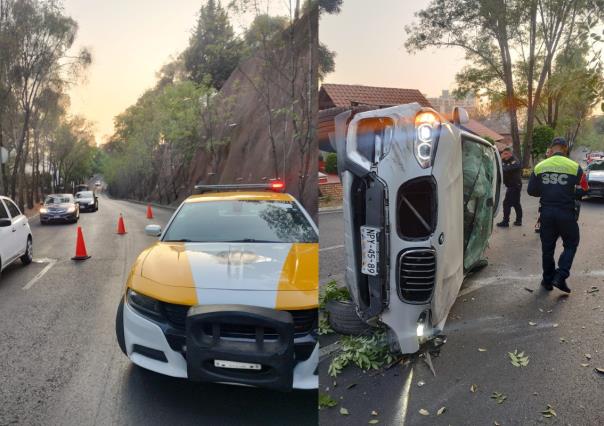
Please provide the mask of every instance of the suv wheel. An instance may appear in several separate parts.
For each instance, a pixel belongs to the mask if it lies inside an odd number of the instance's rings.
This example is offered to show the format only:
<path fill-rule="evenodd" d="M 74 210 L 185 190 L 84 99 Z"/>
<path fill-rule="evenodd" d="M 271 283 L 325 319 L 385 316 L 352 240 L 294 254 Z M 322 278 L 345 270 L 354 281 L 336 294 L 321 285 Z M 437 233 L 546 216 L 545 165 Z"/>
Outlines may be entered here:
<path fill-rule="evenodd" d="M 27 265 L 31 263 L 33 259 L 33 246 L 31 237 L 28 237 L 27 241 L 26 250 L 25 254 L 20 258 L 21 262 L 25 265 Z"/>

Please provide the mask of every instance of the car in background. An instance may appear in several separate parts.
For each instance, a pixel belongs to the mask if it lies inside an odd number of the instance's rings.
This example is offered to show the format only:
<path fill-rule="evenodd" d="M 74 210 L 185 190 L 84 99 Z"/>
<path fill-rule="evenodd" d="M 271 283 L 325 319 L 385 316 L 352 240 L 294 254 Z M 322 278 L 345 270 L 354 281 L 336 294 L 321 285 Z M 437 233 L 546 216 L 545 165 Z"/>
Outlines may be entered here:
<path fill-rule="evenodd" d="M 52 194 L 47 196 L 40 210 L 40 223 L 43 225 L 52 222 L 66 222 L 75 223 L 79 220 L 80 214 L 80 208 L 73 195 L 69 194 Z"/>
<path fill-rule="evenodd" d="M 75 199 L 79 206 L 80 212 L 90 211 L 95 213 L 98 209 L 98 198 L 93 191 L 81 191 L 75 194 Z"/>
<path fill-rule="evenodd" d="M 86 184 L 80 184 L 75 186 L 75 193 L 83 191 L 87 191 L 90 190 L 89 186 Z"/>
<path fill-rule="evenodd" d="M 3 269 L 19 259 L 25 265 L 32 263 L 33 249 L 33 241 L 31 231 L 27 217 L 23 215 L 15 203 L 7 197 L 0 196 L 0 275 Z"/>
<path fill-rule="evenodd" d="M 600 160 L 596 161 L 593 161 L 588 165 L 587 170 L 587 174 L 588 190 L 586 196 L 589 197 L 604 197 L 604 160 Z"/>
<path fill-rule="evenodd" d="M 282 183 L 197 186 L 202 193 L 185 199 L 162 232 L 160 225 L 148 225 L 145 230 L 148 235 L 159 236 L 159 240 L 141 253 L 132 268 L 119 305 L 116 320 L 116 333 L 119 346 L 133 363 L 161 374 L 197 381 L 228 383 L 282 390 L 318 388 L 318 229 L 309 215 L 293 196 L 279 192 L 283 187 Z"/>
<path fill-rule="evenodd" d="M 592 152 L 588 154 L 586 158 L 586 161 L 588 165 L 595 161 L 599 161 L 604 160 L 604 152 Z"/>

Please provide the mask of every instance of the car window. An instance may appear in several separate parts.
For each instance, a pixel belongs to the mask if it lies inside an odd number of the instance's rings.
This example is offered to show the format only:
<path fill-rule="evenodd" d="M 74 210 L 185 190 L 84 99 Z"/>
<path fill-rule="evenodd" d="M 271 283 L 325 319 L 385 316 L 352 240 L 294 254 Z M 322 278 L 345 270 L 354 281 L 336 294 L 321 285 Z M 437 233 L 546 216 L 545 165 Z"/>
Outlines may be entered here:
<path fill-rule="evenodd" d="M 604 170 L 604 162 L 600 161 L 599 162 L 595 162 L 589 165 L 588 168 L 589 171 L 600 171 Z"/>
<path fill-rule="evenodd" d="M 93 196 L 93 195 L 92 191 L 81 191 L 83 192 L 78 192 L 75 197 L 78 198 L 92 198 Z"/>
<path fill-rule="evenodd" d="M 6 205 L 12 218 L 14 218 L 20 215 L 21 213 L 17 206 L 11 201 L 9 200 L 5 200 Z"/>
<path fill-rule="evenodd" d="M 1 199 L 0 201 L 0 219 L 5 219 L 9 218 L 8 212 L 5 207 Z"/>
<path fill-rule="evenodd" d="M 228 200 L 230 201 L 214 201 L 191 203 L 184 204 L 165 233 L 163 241 L 212 242 L 267 242 L 310 243 L 318 242 L 318 236 L 304 214 L 294 202 L 256 201 Z"/>
<path fill-rule="evenodd" d="M 72 200 L 71 196 L 61 195 L 49 195 L 51 196 L 47 196 L 44 202 L 44 204 L 57 204 L 68 203 L 72 202 Z"/>

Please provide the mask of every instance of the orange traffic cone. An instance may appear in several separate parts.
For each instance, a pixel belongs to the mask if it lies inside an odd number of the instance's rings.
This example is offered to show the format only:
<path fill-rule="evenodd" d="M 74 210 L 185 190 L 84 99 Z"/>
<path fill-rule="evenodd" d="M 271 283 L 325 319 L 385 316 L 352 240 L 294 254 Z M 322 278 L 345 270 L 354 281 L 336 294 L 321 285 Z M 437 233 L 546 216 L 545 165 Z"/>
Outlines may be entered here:
<path fill-rule="evenodd" d="M 87 253 L 83 235 L 82 230 L 80 226 L 78 226 L 77 230 L 76 251 L 75 255 L 76 256 L 72 257 L 72 260 L 80 261 L 88 259 L 90 257 Z"/>
<path fill-rule="evenodd" d="M 147 207 L 146 218 L 148 219 L 152 219 L 154 218 L 150 203 Z"/>
<path fill-rule="evenodd" d="M 118 222 L 117 234 L 122 235 L 127 233 L 125 227 L 123 218 L 121 214 L 120 214 Z"/>

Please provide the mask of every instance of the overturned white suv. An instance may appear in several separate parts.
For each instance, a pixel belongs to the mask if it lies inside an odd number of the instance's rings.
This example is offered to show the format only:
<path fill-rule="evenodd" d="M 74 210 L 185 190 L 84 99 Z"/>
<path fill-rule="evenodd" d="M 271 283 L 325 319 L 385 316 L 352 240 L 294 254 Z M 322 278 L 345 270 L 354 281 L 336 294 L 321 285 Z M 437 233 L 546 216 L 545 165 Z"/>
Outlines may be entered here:
<path fill-rule="evenodd" d="M 383 324 L 388 327 L 392 346 L 403 353 L 413 353 L 419 350 L 420 344 L 440 334 L 466 274 L 484 264 L 484 254 L 499 205 L 502 170 L 498 151 L 491 143 L 463 129 L 462 125 L 469 120 L 464 109 L 455 109 L 453 124 L 433 110 L 414 103 L 394 107 L 356 113 L 349 111 L 339 114 L 335 119 L 335 145 L 338 155 L 338 167 L 343 187 L 346 259 L 346 282 L 360 318 L 370 324 Z"/>

